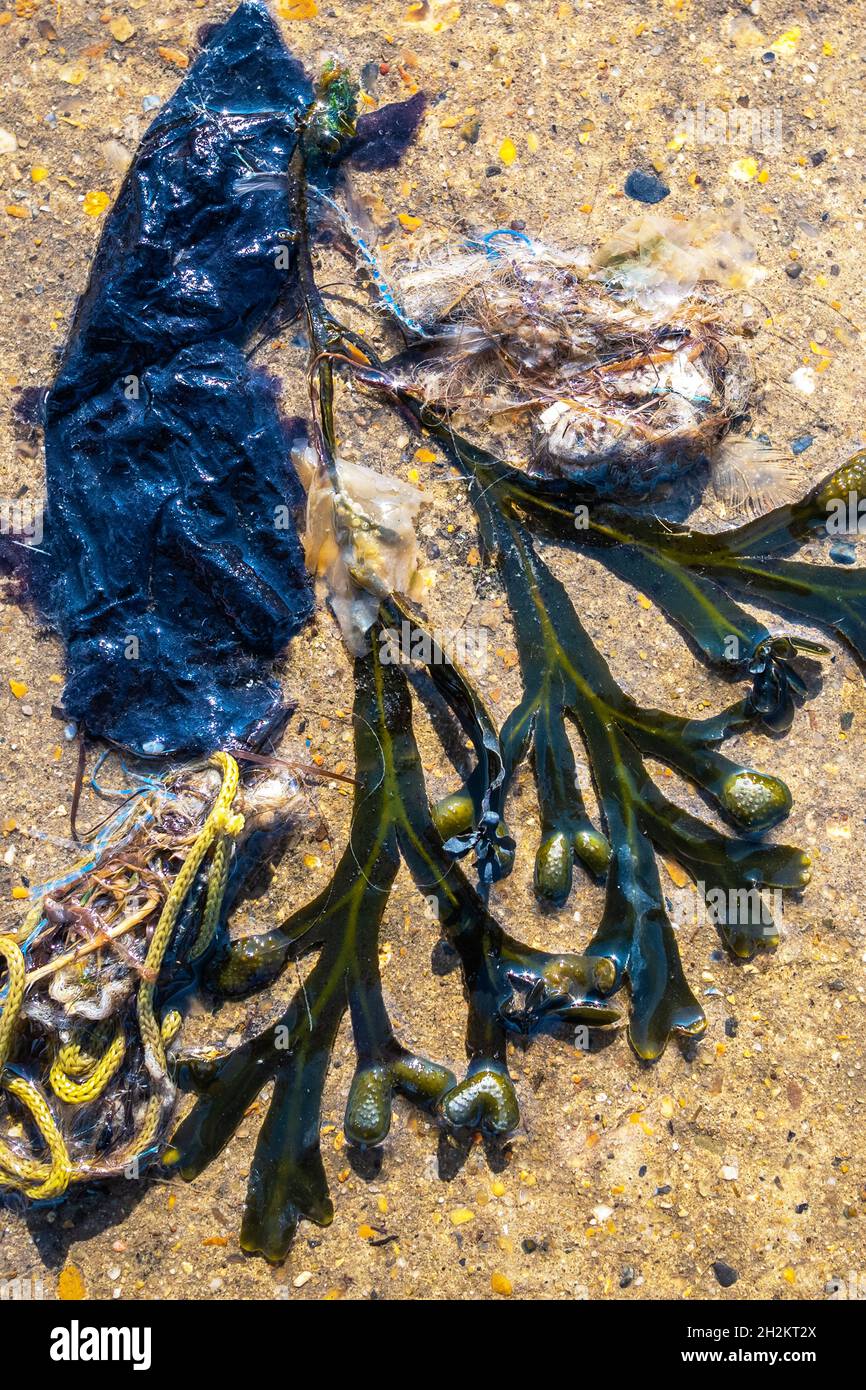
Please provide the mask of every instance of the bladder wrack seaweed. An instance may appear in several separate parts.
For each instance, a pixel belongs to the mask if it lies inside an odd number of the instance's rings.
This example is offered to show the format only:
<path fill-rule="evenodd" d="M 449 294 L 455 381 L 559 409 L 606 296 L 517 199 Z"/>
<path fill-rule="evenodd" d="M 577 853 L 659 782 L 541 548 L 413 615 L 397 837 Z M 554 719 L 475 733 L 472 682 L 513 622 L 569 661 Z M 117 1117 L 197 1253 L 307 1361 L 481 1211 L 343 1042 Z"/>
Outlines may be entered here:
<path fill-rule="evenodd" d="M 347 1103 L 344 1129 L 350 1143 L 381 1144 L 389 1130 L 394 1093 L 436 1112 L 451 1125 L 499 1136 L 512 1132 L 518 1121 L 517 1101 L 505 1060 L 507 1031 L 529 1032 L 554 1019 L 603 1024 L 619 1017 L 604 999 L 616 976 L 609 959 L 545 953 L 527 948 L 504 932 L 454 860 L 446 853 L 431 817 L 413 731 L 409 686 L 400 666 L 382 663 L 375 640 L 368 656 L 356 660 L 355 747 L 357 785 L 350 840 L 327 890 L 275 930 L 235 941 L 213 962 L 209 985 L 219 996 L 238 996 L 269 985 L 288 964 L 317 950 L 319 958 L 279 1022 L 213 1065 L 194 1069 L 200 1099 L 177 1133 L 165 1161 L 191 1179 L 223 1148 L 253 1100 L 271 1080 L 275 1088 L 256 1148 L 242 1233 L 242 1246 L 276 1260 L 284 1256 L 300 1215 L 327 1225 L 332 1215 L 319 1147 L 321 1095 L 335 1034 L 344 1012 L 350 1013 L 358 1061 Z M 380 925 L 402 857 L 419 891 L 435 904 L 437 923 L 460 957 L 468 1000 L 467 1076 L 459 1083 L 447 1067 L 412 1054 L 397 1041 L 383 1002 L 378 960 Z"/>
<path fill-rule="evenodd" d="M 434 1109 L 447 1124 L 507 1135 L 520 1120 L 504 1052 L 509 1030 L 529 1034 L 558 1019 L 601 1025 L 617 1020 L 611 998 L 625 981 L 631 990 L 629 1038 L 641 1059 L 657 1058 L 672 1033 L 695 1038 L 704 1033 L 705 1017 L 684 976 L 658 875 L 656 849 L 677 861 L 707 894 L 733 895 L 746 909 L 718 922 L 727 946 L 742 959 L 776 944 L 777 932 L 756 889 L 802 889 L 810 879 L 810 859 L 800 850 L 760 839 L 790 812 L 790 792 L 779 779 L 731 761 L 721 750 L 726 739 L 754 725 L 783 730 L 808 690 L 795 659 L 825 650 L 803 639 L 774 635 L 735 603 L 732 592 L 763 598 L 848 639 L 862 657 L 866 592 L 861 575 L 781 559 L 826 520 L 828 501 L 860 480 L 866 461 L 859 456 L 801 500 L 722 535 L 706 535 L 631 513 L 568 481 L 540 479 L 510 467 L 457 435 L 447 414 L 418 401 L 356 336 L 343 344 L 332 321 L 328 330 L 334 359 L 401 410 L 462 471 L 487 553 L 497 564 L 514 622 L 524 694 L 497 738 L 479 696 L 455 668 L 431 662 L 431 675 L 448 670 L 463 722 L 481 756 L 468 781 L 429 810 L 413 736 L 406 681 L 398 667 L 381 664 L 375 632 L 368 657 L 356 661 L 356 762 L 359 780 L 350 844 L 329 890 L 279 929 L 232 944 L 211 978 L 218 995 L 264 987 L 289 960 L 318 948 L 309 1016 L 296 998 L 285 1019 L 292 1041 L 281 1057 L 270 1034 L 243 1046 L 202 1082 L 202 1096 L 179 1132 L 171 1159 L 193 1177 L 226 1141 L 251 1098 L 273 1076 L 277 1087 L 257 1146 L 243 1244 L 278 1259 L 300 1214 L 330 1220 L 317 1141 L 325 1052 L 344 1010 L 351 1012 L 359 1061 L 347 1104 L 345 1132 L 354 1144 L 380 1143 L 387 1131 L 394 1092 Z M 641 706 L 621 690 L 538 549 L 535 536 L 586 551 L 657 602 L 711 665 L 751 682 L 742 699 L 712 718 L 692 719 Z M 421 892 L 436 899 L 439 925 L 460 955 L 468 1004 L 467 1076 L 456 1084 L 447 1069 L 407 1056 L 392 1034 L 381 1000 L 375 937 L 401 854 Z M 607 885 L 602 920 L 583 956 L 546 956 L 512 941 L 497 924 L 485 901 L 491 884 L 511 870 L 513 845 L 503 821 L 509 785 L 531 746 L 543 826 L 534 875 L 538 895 L 558 905 L 568 896 L 575 858 Z M 665 763 L 700 788 L 737 833 L 726 835 L 665 799 L 645 768 L 646 757 Z M 604 825 L 593 825 L 577 787 L 567 721 L 576 726 L 587 750 Z M 473 889 L 454 858 L 474 847 L 481 891 Z M 409 612 L 393 596 L 381 604 L 381 625 Z M 329 990 L 343 966 L 335 964 L 348 943 L 351 973 Z M 333 438 L 329 396 L 319 438 Z M 289 1095 L 304 1099 L 304 1116 L 290 1109 Z M 584 508 L 588 524 L 575 528 L 575 508 Z"/>

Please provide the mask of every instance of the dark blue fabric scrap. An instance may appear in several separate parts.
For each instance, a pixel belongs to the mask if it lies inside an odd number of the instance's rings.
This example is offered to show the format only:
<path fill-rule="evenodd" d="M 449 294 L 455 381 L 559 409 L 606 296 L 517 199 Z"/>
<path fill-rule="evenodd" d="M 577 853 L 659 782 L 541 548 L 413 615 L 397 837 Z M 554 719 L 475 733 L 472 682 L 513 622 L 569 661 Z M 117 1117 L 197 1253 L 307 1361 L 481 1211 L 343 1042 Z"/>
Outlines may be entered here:
<path fill-rule="evenodd" d="M 271 663 L 311 615 L 313 599 L 293 518 L 303 501 L 271 384 L 248 364 L 243 347 L 275 309 L 297 308 L 290 164 L 297 147 L 299 121 L 315 98 L 313 83 L 287 49 L 265 6 L 246 2 L 211 37 L 177 90 L 151 124 L 109 216 L 45 412 L 47 510 L 42 551 L 31 555 L 31 587 L 42 610 L 66 640 L 69 665 L 63 708 L 91 732 L 142 754 L 189 756 L 255 741 L 284 711 Z M 423 115 L 423 98 L 377 111 L 333 156 L 308 151 L 308 179 L 331 191 L 345 159 L 380 168 L 398 160 Z"/>
<path fill-rule="evenodd" d="M 287 186 L 237 197 L 235 181 L 248 170 L 285 173 L 296 145 L 296 121 L 313 99 L 312 85 L 263 6 L 244 3 L 204 50 L 147 132 L 108 220 L 45 413 L 47 497 L 44 556 L 33 555 L 32 578 L 37 598 L 66 639 L 69 669 L 63 707 L 89 730 L 141 753 L 191 755 L 251 741 L 282 713 L 281 695 L 269 665 L 311 615 L 312 597 L 294 521 L 284 522 L 303 502 L 270 384 L 248 365 L 241 346 L 292 284 L 280 231 L 291 224 Z"/>

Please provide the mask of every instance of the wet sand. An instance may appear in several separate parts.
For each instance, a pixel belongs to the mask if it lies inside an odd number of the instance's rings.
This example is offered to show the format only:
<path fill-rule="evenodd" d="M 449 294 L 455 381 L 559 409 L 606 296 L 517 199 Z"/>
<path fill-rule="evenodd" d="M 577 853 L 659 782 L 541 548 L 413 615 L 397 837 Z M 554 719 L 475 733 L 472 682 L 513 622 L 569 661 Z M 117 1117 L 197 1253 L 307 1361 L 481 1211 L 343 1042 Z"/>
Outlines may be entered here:
<path fill-rule="evenodd" d="M 639 1063 L 619 1031 L 585 1051 L 547 1038 L 511 1052 L 523 1127 L 491 1167 L 482 1145 L 461 1152 L 426 1119 L 400 1104 L 377 1170 L 354 1167 L 339 1128 L 354 1061 L 347 1027 L 341 1031 L 325 1096 L 323 1153 L 337 1216 L 327 1231 L 303 1223 L 288 1261 L 277 1269 L 240 1252 L 238 1234 L 248 1165 L 263 1109 L 248 1115 L 237 1138 L 193 1185 L 150 1179 L 82 1193 L 51 1211 L 0 1207 L 0 1279 L 32 1277 L 45 1298 L 72 1290 L 90 1299 L 555 1298 L 825 1298 L 830 1279 L 866 1281 L 864 1107 L 863 679 L 850 653 L 834 643 L 821 691 L 779 741 L 746 734 L 726 751 L 787 780 L 795 805 L 779 837 L 807 849 L 816 865 L 809 889 L 785 904 L 779 950 L 744 966 L 727 960 L 711 927 L 685 924 L 678 934 L 686 972 L 709 1016 L 705 1041 L 686 1054 L 674 1045 L 654 1067 Z M 640 209 L 621 192 L 630 170 L 655 171 L 672 190 L 661 210 L 690 217 L 704 207 L 743 205 L 768 274 L 755 297 L 756 426 L 780 449 L 809 434 L 814 442 L 792 460 L 793 490 L 804 490 L 862 442 L 866 374 L 856 326 L 864 319 L 861 74 L 866 51 L 852 12 L 805 13 L 766 3 L 730 35 L 724 5 L 501 3 L 472 0 L 438 33 L 406 19 L 406 3 L 320 4 L 316 18 L 283 22 L 289 45 L 312 66 L 324 50 L 379 69 L 372 91 L 381 103 L 423 88 L 432 99 L 421 138 L 397 172 L 357 178 L 387 228 L 385 257 L 410 252 L 433 227 L 457 236 L 522 220 L 528 230 L 560 243 L 596 243 Z M 0 125 L 17 146 L 0 156 L 3 313 L 0 318 L 1 495 L 42 496 L 41 441 L 11 420 L 21 390 L 49 382 L 103 222 L 100 192 L 112 200 L 154 103 L 174 90 L 199 25 L 224 18 L 231 4 L 128 4 L 109 10 L 19 2 L 2 13 Z M 41 835 L 66 835 L 76 755 L 53 711 L 62 694 L 63 650 L 7 588 L 0 610 L 0 925 L 19 920 L 14 886 L 45 877 L 65 861 Z M 414 479 L 426 492 L 419 537 L 436 580 L 427 600 L 432 622 L 449 630 L 462 621 L 487 631 L 487 658 L 478 680 L 502 719 L 519 695 L 513 639 L 496 578 L 483 573 L 463 489 L 445 466 L 416 458 L 417 444 L 362 397 L 341 396 L 341 447 L 348 456 Z M 547 553 L 624 689 L 661 708 L 718 710 L 730 701 L 730 688 L 704 669 L 659 612 L 584 558 Z M 384 919 L 383 968 L 386 1001 L 403 1041 L 460 1070 L 466 1013 L 457 971 L 451 971 L 404 871 Z M 293 645 L 281 677 L 301 707 L 286 748 L 328 769 L 351 764 L 351 666 L 325 608 Z M 539 819 L 531 774 L 523 770 L 509 816 L 520 843 L 516 871 L 493 896 L 504 926 L 531 943 L 574 949 L 587 942 L 600 911 L 600 891 L 579 877 L 563 911 L 539 912 L 530 881 Z M 277 920 L 323 885 L 345 839 L 349 798 L 337 782 L 312 787 L 297 843 L 264 898 L 242 909 L 235 931 Z M 274 1019 L 297 983 L 289 976 L 264 997 L 189 1020 L 190 1041 L 233 1042 Z M 679 106 L 695 115 L 706 110 L 764 111 L 766 147 L 708 142 L 706 124 L 680 144 Z M 286 412 L 305 413 L 302 354 L 287 341 L 260 359 L 284 379 Z M 415 718 L 432 798 L 457 784 L 422 705 Z M 691 922 L 695 896 L 667 878 L 669 900 Z M 664 791 L 705 815 L 697 796 L 674 778 Z M 363 315 L 365 300 L 335 260 L 334 274 Z M 812 371 L 811 395 L 789 381 L 802 366 Z M 723 1289 L 713 1264 L 736 1270 L 736 1282 Z M 718 506 L 708 501 L 696 519 L 719 524 Z"/>

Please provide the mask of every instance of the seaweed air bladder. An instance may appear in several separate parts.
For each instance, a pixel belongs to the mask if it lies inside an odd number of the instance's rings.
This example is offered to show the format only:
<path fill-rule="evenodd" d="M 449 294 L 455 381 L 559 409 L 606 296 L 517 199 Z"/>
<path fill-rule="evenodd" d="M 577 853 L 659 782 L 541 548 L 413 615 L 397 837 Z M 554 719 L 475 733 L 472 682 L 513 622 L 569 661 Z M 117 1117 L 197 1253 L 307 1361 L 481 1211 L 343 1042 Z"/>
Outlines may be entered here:
<path fill-rule="evenodd" d="M 793 803 L 780 778 L 727 755 L 728 741 L 748 731 L 787 732 L 827 651 L 815 628 L 866 658 L 866 585 L 862 569 L 797 559 L 798 548 L 827 540 L 827 510 L 866 485 L 866 454 L 855 455 L 802 497 L 710 534 L 658 516 L 659 491 L 745 438 L 751 380 L 730 307 L 761 275 L 745 228 L 736 221 L 642 218 L 596 251 L 554 248 L 510 229 L 482 229 L 459 245 L 433 246 L 415 265 L 386 267 L 352 211 L 344 173 L 395 164 L 424 116 L 422 98 L 359 117 L 351 75 L 334 62 L 313 82 L 289 55 L 264 7 L 246 3 L 213 38 L 145 139 L 111 216 L 47 406 L 48 558 L 34 556 L 34 589 L 69 647 L 68 708 L 90 735 L 135 756 L 118 810 L 88 840 L 83 860 L 33 894 L 29 914 L 0 939 L 0 1183 L 38 1201 L 134 1162 L 194 1180 L 230 1141 L 257 1097 L 268 1095 L 250 1169 L 241 1247 L 280 1262 L 302 1218 L 325 1226 L 334 1216 L 320 1146 L 323 1089 L 341 1022 L 351 1022 L 356 1066 L 345 1091 L 345 1137 L 361 1150 L 386 1142 L 396 1097 L 420 1107 L 447 1129 L 504 1141 L 520 1124 L 508 1039 L 625 1024 L 636 1058 L 651 1063 L 674 1037 L 694 1047 L 707 1022 L 684 971 L 658 871 L 660 852 L 711 896 L 747 904 L 714 920 L 734 958 L 773 949 L 779 928 L 763 911 L 762 889 L 800 893 L 810 882 L 809 856 L 777 837 Z M 298 778 L 276 774 L 284 706 L 271 664 L 315 605 L 305 560 L 346 641 L 354 683 L 353 812 L 331 883 L 293 914 L 240 934 L 230 917 L 245 876 L 293 832 Z M 520 697 L 501 722 L 468 672 L 443 647 L 425 613 L 414 531 L 420 498 L 405 483 L 338 457 L 336 407 L 347 383 L 452 465 L 477 528 L 490 581 L 501 586 L 519 655 Z M 559 550 L 599 565 L 654 603 L 735 698 L 702 718 L 645 705 L 617 682 L 554 567 Z M 393 1027 L 380 972 L 380 945 L 391 889 L 402 864 L 460 963 L 467 1013 L 465 1060 L 417 1055 Z M 292 461 L 271 385 L 251 364 L 245 348 L 277 313 L 297 320 L 308 345 L 309 422 Z M 183 1050 L 183 1010 L 197 992 L 216 1002 L 268 991 L 290 967 L 300 982 L 276 1019 L 231 1050 Z M 533 766 L 541 821 L 533 875 L 539 915 L 514 936 L 497 910 L 497 886 L 516 864 L 508 797 L 525 762 Z M 466 741 L 470 773 L 430 805 L 412 717 L 417 689 L 437 692 Z M 327 239 L 373 289 L 369 332 L 341 324 L 317 279 L 316 244 Z M 547 919 L 567 902 L 577 872 L 604 893 L 600 921 L 574 953 L 540 947 Z M 715 819 L 686 812 L 661 790 L 649 764 L 660 764 L 700 790 Z M 262 524 L 277 500 L 300 516 L 300 472 L 307 493 L 306 538 Z M 489 448 L 489 419 L 504 413 L 519 434 L 521 466 Z M 147 406 L 117 399 L 117 356 L 148 379 Z M 408 624 L 416 670 L 383 658 L 388 634 Z M 131 211 L 144 178 L 157 190 L 141 243 Z M 122 556 L 108 511 L 145 517 Z M 119 634 L 140 631 L 144 661 L 121 667 Z M 578 790 L 573 740 L 584 748 L 596 798 Z M 748 479 L 754 450 L 720 456 Z M 176 315 L 176 274 L 183 273 L 189 313 Z M 202 217 L 168 218 L 177 196 Z M 73 555 L 91 544 L 93 564 L 82 573 Z M 143 285 L 161 312 L 141 315 Z M 762 622 L 743 602 L 782 617 Z M 101 351 L 110 324 L 112 372 Z"/>

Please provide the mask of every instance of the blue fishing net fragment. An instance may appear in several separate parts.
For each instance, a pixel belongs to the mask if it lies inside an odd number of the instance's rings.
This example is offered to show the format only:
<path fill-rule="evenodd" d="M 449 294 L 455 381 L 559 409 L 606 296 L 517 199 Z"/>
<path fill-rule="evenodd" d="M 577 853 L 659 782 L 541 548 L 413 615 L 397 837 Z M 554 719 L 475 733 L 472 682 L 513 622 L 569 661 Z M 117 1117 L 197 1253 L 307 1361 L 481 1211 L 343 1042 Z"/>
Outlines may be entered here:
<path fill-rule="evenodd" d="M 45 412 L 47 508 L 42 549 L 31 556 L 31 584 L 38 604 L 65 638 L 69 663 L 63 709 L 89 731 L 142 754 L 196 755 L 216 748 L 250 744 L 282 716 L 283 704 L 271 663 L 311 615 L 313 599 L 293 518 L 303 499 L 270 380 L 249 365 L 243 349 L 258 324 L 291 299 L 295 283 L 291 238 L 292 214 L 286 175 L 297 142 L 296 122 L 313 99 L 313 84 L 286 47 L 265 6 L 246 2 L 212 36 L 173 96 L 150 125 L 107 221 Z M 375 166 L 377 142 L 387 163 L 399 157 L 417 127 L 422 108 L 407 102 L 388 108 L 341 153 Z M 339 173 L 339 158 L 316 160 L 316 185 L 332 189 Z M 243 191 L 237 181 L 251 172 L 284 176 Z"/>

